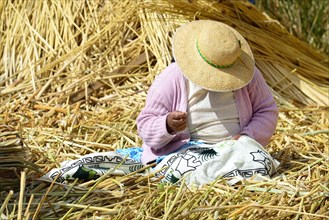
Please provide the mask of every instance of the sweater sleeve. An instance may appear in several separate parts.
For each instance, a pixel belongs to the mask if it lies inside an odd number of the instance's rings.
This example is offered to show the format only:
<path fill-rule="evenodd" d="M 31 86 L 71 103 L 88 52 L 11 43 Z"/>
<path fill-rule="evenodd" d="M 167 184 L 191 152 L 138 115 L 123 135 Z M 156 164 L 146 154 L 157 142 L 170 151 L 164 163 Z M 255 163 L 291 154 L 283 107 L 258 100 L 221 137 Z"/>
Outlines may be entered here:
<path fill-rule="evenodd" d="M 257 141 L 264 146 L 268 144 L 276 128 L 278 117 L 278 109 L 275 101 L 263 77 L 258 69 L 256 67 L 255 75 L 251 83 L 247 86 L 250 100 L 252 105 L 252 115 L 248 125 L 242 129 L 241 134 L 245 134 L 251 137 Z"/>
<path fill-rule="evenodd" d="M 138 132 L 144 143 L 149 147 L 155 149 L 159 149 L 163 147 L 169 143 L 177 134 L 169 134 L 166 127 L 166 119 L 168 114 L 172 111 L 174 91 L 174 87 L 172 81 L 173 80 L 170 76 L 171 66 L 169 66 L 160 74 L 156 77 L 148 92 L 145 106 L 140 113 L 137 119 L 137 126 Z"/>

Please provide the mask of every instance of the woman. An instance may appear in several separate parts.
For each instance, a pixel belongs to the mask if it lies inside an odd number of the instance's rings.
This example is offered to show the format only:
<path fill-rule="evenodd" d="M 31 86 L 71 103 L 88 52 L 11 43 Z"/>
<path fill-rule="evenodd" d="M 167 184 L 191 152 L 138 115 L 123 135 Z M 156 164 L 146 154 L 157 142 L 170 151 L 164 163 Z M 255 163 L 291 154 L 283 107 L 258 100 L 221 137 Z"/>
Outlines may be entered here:
<path fill-rule="evenodd" d="M 247 42 L 238 32 L 223 23 L 203 20 L 191 22 L 178 29 L 174 37 L 174 57 L 176 62 L 171 64 L 157 77 L 149 90 L 145 107 L 137 118 L 138 131 L 144 142 L 143 149 L 137 148 L 119 149 L 115 152 L 106 152 L 87 155 L 77 160 L 66 162 L 64 167 L 53 170 L 43 177 L 52 180 L 56 178 L 61 181 L 72 177 L 89 179 L 91 175 L 84 175 L 92 172 L 96 176 L 103 175 L 105 170 L 114 169 L 117 174 L 124 174 L 137 170 L 143 165 L 155 160 L 158 162 L 154 169 L 158 176 L 164 176 L 163 181 L 175 183 L 184 176 L 187 184 L 204 184 L 221 177 L 237 177 L 248 178 L 258 174 L 265 176 L 271 175 L 275 169 L 275 162 L 263 147 L 269 142 L 277 124 L 278 110 L 276 104 L 259 70 L 255 67 L 253 55 Z M 94 157 L 98 157 L 96 167 Z"/>
<path fill-rule="evenodd" d="M 242 136 L 248 136 L 264 146 L 268 144 L 275 130 L 278 116 L 278 109 L 275 101 L 268 87 L 259 70 L 256 68 L 252 52 L 246 40 L 234 29 L 224 23 L 208 20 L 201 20 L 191 22 L 181 27 L 176 31 L 173 41 L 173 53 L 175 62 L 168 66 L 155 80 L 149 90 L 145 107 L 137 118 L 138 131 L 143 141 L 142 163 L 146 164 L 162 156 L 175 152 L 192 140 L 208 144 L 215 144 L 228 139 L 238 140 Z"/>

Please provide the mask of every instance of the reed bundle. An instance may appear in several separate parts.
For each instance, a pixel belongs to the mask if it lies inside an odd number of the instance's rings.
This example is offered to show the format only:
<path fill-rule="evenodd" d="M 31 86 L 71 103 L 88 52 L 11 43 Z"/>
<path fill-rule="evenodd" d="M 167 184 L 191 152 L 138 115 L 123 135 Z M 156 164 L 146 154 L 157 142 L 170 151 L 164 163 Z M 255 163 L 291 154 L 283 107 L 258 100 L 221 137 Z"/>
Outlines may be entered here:
<path fill-rule="evenodd" d="M 90 218 L 119 219 L 326 219 L 329 214 L 329 170 L 328 161 L 329 150 L 328 73 L 326 68 L 327 58 L 292 36 L 275 21 L 265 16 L 250 4 L 240 1 L 153 1 L 105 0 L 82 1 L 63 0 L 59 1 L 0 1 L 0 119 L 1 129 L 9 126 L 16 129 L 8 131 L 1 130 L 0 138 L 22 139 L 29 152 L 24 158 L 42 169 L 30 168 L 24 169 L 19 176 L 20 184 L 19 189 L 6 190 L 1 187 L 0 200 L 0 218 L 15 219 L 86 219 Z M 171 39 L 176 28 L 187 21 L 206 18 L 218 20 L 233 26 L 245 36 L 254 51 L 256 62 L 271 88 L 280 107 L 279 124 L 268 149 L 281 163 L 278 174 L 271 179 L 260 182 L 248 180 L 231 187 L 222 179 L 201 188 L 188 188 L 183 184 L 176 186 L 163 185 L 151 176 L 142 176 L 135 173 L 124 176 L 114 176 L 109 173 L 94 181 L 82 182 L 78 180 L 64 184 L 43 182 L 36 179 L 44 173 L 59 166 L 62 161 L 76 158 L 87 153 L 107 151 L 141 145 L 136 129 L 136 118 L 144 104 L 147 91 L 154 78 L 171 60 Z"/>
<path fill-rule="evenodd" d="M 8 126 L 0 125 L 0 188 L 3 189 L 10 187 L 16 187 L 20 186 L 16 183 L 20 180 L 20 173 L 24 164 L 24 157 L 25 151 L 24 151 L 22 142 L 19 136 L 19 132 Z"/>

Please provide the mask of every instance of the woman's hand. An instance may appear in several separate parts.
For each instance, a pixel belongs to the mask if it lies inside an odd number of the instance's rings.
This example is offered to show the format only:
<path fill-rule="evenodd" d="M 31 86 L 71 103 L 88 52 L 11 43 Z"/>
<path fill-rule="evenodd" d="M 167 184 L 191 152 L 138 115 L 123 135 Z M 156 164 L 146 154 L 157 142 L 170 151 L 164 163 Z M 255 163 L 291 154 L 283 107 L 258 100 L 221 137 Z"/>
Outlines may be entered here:
<path fill-rule="evenodd" d="M 184 130 L 187 126 L 187 113 L 185 112 L 174 111 L 174 112 L 169 113 L 168 117 L 167 115 L 166 124 L 168 133 L 178 132 Z"/>
<path fill-rule="evenodd" d="M 242 136 L 239 134 L 232 137 L 233 140 L 237 140 Z"/>

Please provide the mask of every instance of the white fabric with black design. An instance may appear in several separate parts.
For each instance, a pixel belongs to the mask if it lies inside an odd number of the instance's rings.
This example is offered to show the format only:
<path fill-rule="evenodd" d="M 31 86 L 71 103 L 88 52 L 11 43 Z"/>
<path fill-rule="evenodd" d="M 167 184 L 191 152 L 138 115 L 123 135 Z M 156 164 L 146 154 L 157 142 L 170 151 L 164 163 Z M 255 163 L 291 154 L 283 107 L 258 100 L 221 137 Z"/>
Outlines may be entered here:
<path fill-rule="evenodd" d="M 124 175 L 133 172 L 142 168 L 143 164 L 139 161 L 132 158 L 127 158 L 123 155 L 119 153 L 114 151 L 108 152 L 103 152 L 88 154 L 81 157 L 79 159 L 66 161 L 62 162 L 60 168 L 53 169 L 40 179 L 53 181 L 55 179 L 59 182 L 63 182 L 67 180 L 79 178 L 79 179 L 86 180 L 95 179 L 103 175 L 108 172 L 114 175 Z"/>
<path fill-rule="evenodd" d="M 210 183 L 218 178 L 229 178 L 232 185 L 236 180 L 253 177 L 255 174 L 270 177 L 278 166 L 278 162 L 272 158 L 262 146 L 254 140 L 246 136 L 241 136 L 239 140 L 225 140 L 215 144 L 204 144 L 192 141 L 187 144 L 178 151 L 162 157 L 163 159 L 153 168 L 146 173 L 152 172 L 156 173 L 156 177 L 165 177 L 160 181 L 164 182 L 177 183 L 184 178 L 187 185 L 200 185 Z M 143 165 L 140 160 L 142 148 L 131 148 L 129 149 L 119 149 L 116 151 L 106 152 L 102 152 L 85 155 L 75 160 L 65 161 L 61 163 L 61 167 L 53 169 L 41 178 L 42 179 L 51 181 L 55 179 L 60 182 L 71 179 L 77 178 L 85 180 L 98 178 L 108 172 L 115 175 L 124 175 L 141 169 Z"/>
<path fill-rule="evenodd" d="M 257 142 L 248 136 L 242 136 L 237 140 L 226 140 L 222 141 L 217 144 L 210 144 L 193 145 L 171 154 L 165 157 L 154 169 L 157 176 L 165 176 L 161 181 L 175 183 L 184 177 L 187 185 L 200 185 L 209 183 L 221 177 L 232 179 L 231 183 L 234 184 L 234 180 L 249 178 L 258 175 L 264 176 L 269 178 L 275 171 L 279 163 L 271 157 L 269 153 Z M 162 171 L 156 173 L 156 171 L 162 169 Z"/>

